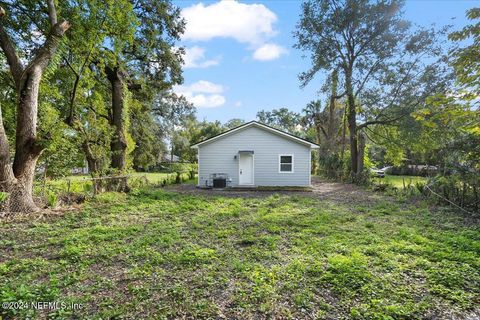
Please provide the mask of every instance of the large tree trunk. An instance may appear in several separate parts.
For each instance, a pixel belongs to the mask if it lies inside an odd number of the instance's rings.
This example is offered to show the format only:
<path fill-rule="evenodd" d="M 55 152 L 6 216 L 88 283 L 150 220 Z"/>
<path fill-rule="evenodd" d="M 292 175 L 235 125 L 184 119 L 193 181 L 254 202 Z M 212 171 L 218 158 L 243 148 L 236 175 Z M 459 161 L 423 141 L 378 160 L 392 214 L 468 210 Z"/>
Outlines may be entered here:
<path fill-rule="evenodd" d="M 338 82 L 338 75 L 336 69 L 332 73 L 331 95 L 330 96 L 328 117 L 327 132 L 327 149 L 329 153 L 332 153 L 335 148 L 335 143 L 337 131 L 337 124 L 336 122 L 337 118 L 335 113 L 336 111 L 337 88 Z"/>
<path fill-rule="evenodd" d="M 351 170 L 351 176 L 355 179 L 358 172 L 358 161 L 357 132 L 356 115 L 355 100 L 352 83 L 351 73 L 347 72 L 346 79 L 346 90 L 348 102 L 347 119 L 349 131 L 350 148 Z"/>
<path fill-rule="evenodd" d="M 95 157 L 89 144 L 86 140 L 82 143 L 82 147 L 87 161 L 89 174 L 91 175 L 92 179 L 92 183 L 93 191 L 95 195 L 102 192 L 103 191 L 103 187 L 102 180 L 98 179 L 100 174 L 100 167 L 99 160 Z"/>
<path fill-rule="evenodd" d="M 107 75 L 112 87 L 112 97 L 111 120 L 111 125 L 113 125 L 115 129 L 115 133 L 111 145 L 112 156 L 111 163 L 112 167 L 122 172 L 126 169 L 126 159 L 127 147 L 125 121 L 124 80 L 124 76 L 119 68 L 115 68 L 113 69 L 107 68 Z"/>
<path fill-rule="evenodd" d="M 10 71 L 17 90 L 18 99 L 16 119 L 15 156 L 12 164 L 10 158 L 10 149 L 3 125 L 3 120 L 0 112 L 0 190 L 9 194 L 7 202 L 2 204 L 2 211 L 21 212 L 30 212 L 39 210 L 33 200 L 33 185 L 36 163 L 43 149 L 42 144 L 38 141 L 36 132 L 37 124 L 38 102 L 39 87 L 43 72 L 54 55 L 65 32 L 71 26 L 65 21 L 57 22 L 57 18 L 54 1 L 48 0 L 49 17 L 51 28 L 43 46 L 39 48 L 35 56 L 25 68 L 16 51 L 15 46 L 0 20 L 0 45 L 10 67 Z M 4 9 L 0 7 L 0 19 L 6 14 Z"/>
<path fill-rule="evenodd" d="M 125 78 L 122 70 L 118 67 L 112 68 L 106 67 L 106 73 L 112 87 L 112 104 L 110 121 L 116 130 L 111 143 L 111 166 L 121 174 L 125 172 L 126 168 L 127 147 L 125 117 L 125 101 L 124 90 L 125 84 L 124 80 Z M 126 192 L 129 190 L 127 178 L 112 179 L 109 184 L 109 189 L 122 192 Z"/>
<path fill-rule="evenodd" d="M 18 92 L 19 100 L 17 109 L 16 151 L 13 166 L 10 159 L 8 140 L 3 127 L 3 120 L 0 113 L 0 119 L 2 123 L 0 126 L 0 142 L 1 146 L 0 165 L 0 181 L 3 181 L 0 190 L 9 194 L 7 202 L 3 204 L 2 210 L 14 212 L 30 212 L 39 211 L 33 200 L 33 183 L 36 163 L 40 155 L 43 148 L 38 144 L 36 137 L 37 109 L 38 105 L 37 101 L 41 72 L 37 69 L 26 72 L 24 78 L 21 82 Z"/>
<path fill-rule="evenodd" d="M 359 130 L 358 135 L 358 151 L 357 164 L 358 174 L 362 174 L 364 169 L 364 158 L 365 150 L 366 144 L 365 146 L 366 141 L 365 140 L 365 136 L 363 132 Z"/>
<path fill-rule="evenodd" d="M 38 101 L 38 95 L 42 71 L 40 67 L 35 67 L 28 71 L 27 70 L 25 78 L 22 82 L 18 91 L 19 102 L 17 108 L 16 151 L 13 166 L 13 172 L 17 180 L 16 192 L 18 195 L 16 201 L 22 209 L 16 211 L 34 211 L 38 210 L 33 201 L 33 184 L 36 164 L 40 155 L 43 150 L 43 146 L 38 142 L 36 129 L 37 123 Z"/>

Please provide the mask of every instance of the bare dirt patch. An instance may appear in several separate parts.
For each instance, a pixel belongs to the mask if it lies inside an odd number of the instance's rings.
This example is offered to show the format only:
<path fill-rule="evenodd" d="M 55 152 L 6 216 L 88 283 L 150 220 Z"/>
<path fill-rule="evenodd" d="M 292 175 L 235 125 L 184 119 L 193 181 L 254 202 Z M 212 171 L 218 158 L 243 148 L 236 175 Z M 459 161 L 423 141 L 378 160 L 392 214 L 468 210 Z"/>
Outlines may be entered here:
<path fill-rule="evenodd" d="M 192 184 L 171 185 L 166 187 L 165 190 L 173 191 L 185 194 L 191 194 L 209 196 L 218 196 L 248 198 L 261 198 L 270 196 L 273 194 L 294 195 L 317 198 L 345 204 L 361 202 L 364 203 L 374 203 L 380 200 L 384 200 L 385 196 L 381 194 L 371 192 L 362 187 L 352 184 L 328 181 L 318 177 L 312 177 L 312 189 L 307 191 L 263 190 L 250 190 L 228 189 L 201 189 Z"/>

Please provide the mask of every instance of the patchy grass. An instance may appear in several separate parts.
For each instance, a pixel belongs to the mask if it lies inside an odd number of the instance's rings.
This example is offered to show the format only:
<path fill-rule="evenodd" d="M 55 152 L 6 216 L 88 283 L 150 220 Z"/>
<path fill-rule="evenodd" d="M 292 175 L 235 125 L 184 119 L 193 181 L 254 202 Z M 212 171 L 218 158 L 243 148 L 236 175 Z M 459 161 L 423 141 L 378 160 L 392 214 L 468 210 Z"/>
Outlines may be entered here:
<path fill-rule="evenodd" d="M 420 182 L 424 183 L 428 180 L 427 179 L 426 177 L 417 176 L 387 175 L 386 174 L 385 178 L 375 178 L 375 181 L 385 183 L 387 183 L 399 189 L 403 189 L 405 183 L 405 187 L 411 186 L 414 187 L 416 183 Z"/>
<path fill-rule="evenodd" d="M 67 192 L 67 191 L 79 193 L 91 193 L 93 188 L 91 176 L 87 175 L 75 175 L 59 179 L 47 180 L 45 187 L 42 181 L 38 181 L 35 185 L 35 193 L 40 194 L 44 189 L 56 192 Z M 163 181 L 167 179 L 175 179 L 176 173 L 153 173 L 133 172 L 128 174 L 132 177 L 128 181 L 134 184 L 136 183 L 136 179 L 143 182 L 145 177 L 149 184 L 156 185 L 162 184 Z M 188 179 L 188 174 L 185 173 L 181 175 L 184 180 Z M 193 183 L 190 179 L 185 183 Z"/>
<path fill-rule="evenodd" d="M 0 310 L 1 317 L 22 319 L 30 317 L 81 318 L 328 318 L 382 319 L 441 318 L 478 314 L 480 279 L 480 233 L 477 225 L 468 225 L 466 218 L 441 208 L 433 212 L 421 204 L 413 206 L 394 202 L 390 199 L 373 203 L 341 204 L 299 195 L 274 195 L 263 198 L 241 198 L 188 195 L 147 188 L 129 195 L 105 193 L 79 211 L 37 220 L 29 218 L 0 223 L 0 301 L 55 301 L 82 303 L 82 310 Z"/>

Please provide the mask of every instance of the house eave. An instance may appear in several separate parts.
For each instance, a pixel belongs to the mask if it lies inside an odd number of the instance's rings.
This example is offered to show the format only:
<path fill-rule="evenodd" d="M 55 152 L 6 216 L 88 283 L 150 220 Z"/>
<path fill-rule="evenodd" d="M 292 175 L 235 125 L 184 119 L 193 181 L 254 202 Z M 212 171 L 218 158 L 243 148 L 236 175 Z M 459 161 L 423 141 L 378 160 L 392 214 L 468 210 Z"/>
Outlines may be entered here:
<path fill-rule="evenodd" d="M 252 121 L 245 124 L 229 130 L 218 135 L 202 141 L 195 144 L 190 147 L 193 149 L 198 149 L 199 146 L 212 142 L 225 136 L 233 133 L 239 130 L 247 128 L 251 126 L 256 126 L 280 136 L 303 145 L 308 146 L 312 149 L 319 149 L 320 147 L 319 145 L 295 136 L 291 134 L 258 122 L 256 121 Z"/>

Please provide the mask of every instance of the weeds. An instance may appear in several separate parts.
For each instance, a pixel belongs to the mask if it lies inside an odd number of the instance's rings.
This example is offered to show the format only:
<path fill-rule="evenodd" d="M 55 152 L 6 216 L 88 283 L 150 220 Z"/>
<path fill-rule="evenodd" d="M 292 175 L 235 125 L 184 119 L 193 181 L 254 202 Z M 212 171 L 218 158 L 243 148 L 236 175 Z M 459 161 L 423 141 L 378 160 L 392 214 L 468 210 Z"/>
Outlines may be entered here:
<path fill-rule="evenodd" d="M 171 193 L 161 189 L 139 188 L 132 194 L 105 193 L 85 204 L 81 210 L 45 221 L 25 220 L 9 223 L 0 221 L 0 301 L 71 301 L 85 306 L 74 314 L 80 318 L 321 318 L 394 319 L 461 316 L 478 311 L 480 272 L 480 240 L 478 226 L 466 224 L 463 217 L 441 207 L 433 211 L 420 202 L 412 205 L 389 199 L 350 205 L 300 196 L 273 195 L 265 198 L 204 197 Z M 6 318 L 72 318 L 70 311 L 0 310 L 0 315 Z"/>

